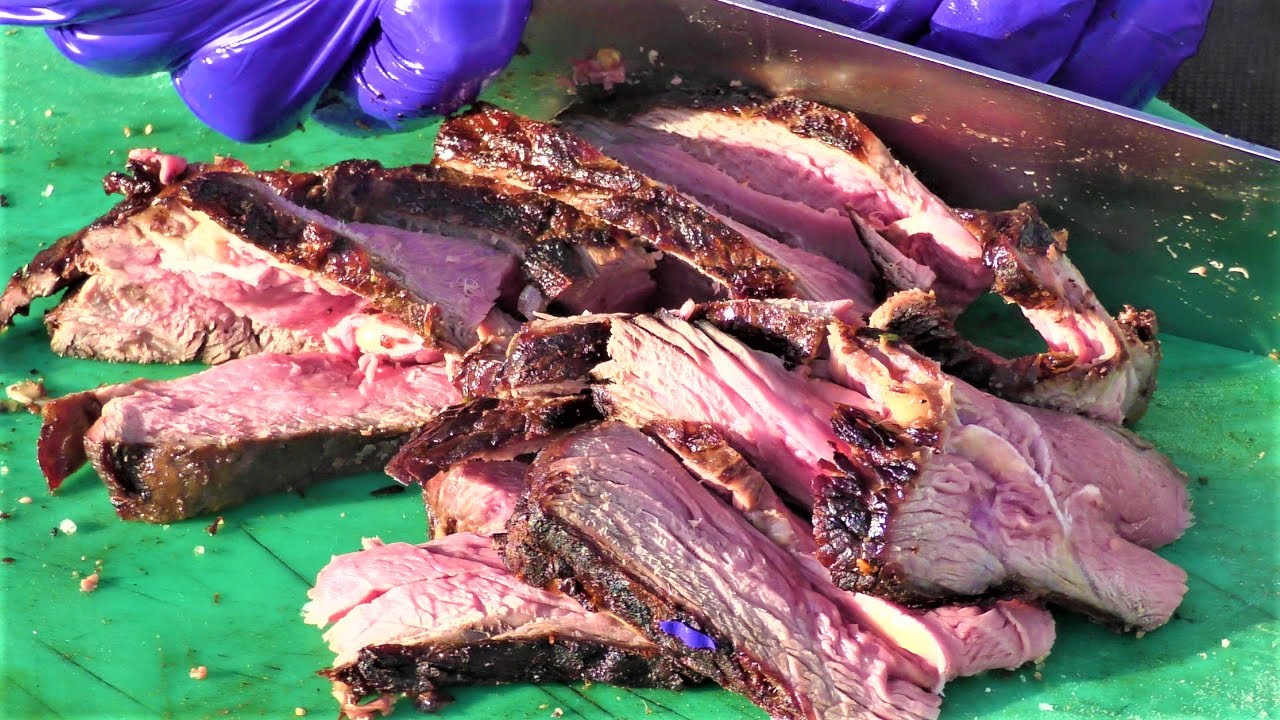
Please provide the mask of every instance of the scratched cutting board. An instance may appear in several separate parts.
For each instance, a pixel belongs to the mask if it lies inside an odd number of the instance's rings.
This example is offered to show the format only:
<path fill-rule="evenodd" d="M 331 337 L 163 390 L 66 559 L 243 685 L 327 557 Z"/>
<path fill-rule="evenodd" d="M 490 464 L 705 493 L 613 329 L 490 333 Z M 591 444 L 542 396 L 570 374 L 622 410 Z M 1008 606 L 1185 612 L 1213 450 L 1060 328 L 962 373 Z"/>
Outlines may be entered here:
<path fill-rule="evenodd" d="M 298 496 L 269 497 L 225 514 L 226 525 L 211 537 L 208 518 L 165 526 L 122 523 L 111 512 L 104 489 L 89 470 L 71 477 L 57 497 L 46 493 L 34 462 L 35 416 L 0 414 L 0 510 L 12 516 L 0 523 L 0 566 L 0 718 L 293 717 L 296 707 L 331 718 L 335 708 L 325 681 L 314 673 L 331 659 L 316 629 L 303 625 L 298 612 L 310 582 L 332 555 L 356 550 L 362 537 L 417 541 L 424 536 L 424 515 L 417 495 L 371 496 L 390 481 L 373 475 L 328 483 Z M 1263 718 L 1280 714 L 1278 635 L 1277 407 L 1280 367 L 1267 358 L 1168 336 L 1160 391 L 1140 429 L 1189 473 L 1198 522 L 1185 538 L 1162 553 L 1192 573 L 1186 602 L 1169 626 L 1144 638 L 1116 635 L 1061 614 L 1058 643 L 1043 670 L 993 674 L 949 684 L 943 718 Z M 393 164 L 427 160 L 429 134 L 356 141 L 314 127 L 267 146 L 239 146 L 204 129 L 188 116 L 162 76 L 129 80 L 101 79 L 61 60 L 38 32 L 4 30 L 0 42 L 0 189 L 10 205 L 0 209 L 0 273 L 6 274 L 50 241 L 81 226 L 110 205 L 97 186 L 103 173 L 120 167 L 129 147 L 152 146 L 204 160 L 216 153 L 237 155 L 256 167 L 315 167 L 350 157 L 371 157 Z M 574 718 L 760 718 L 764 715 L 740 698 L 713 688 L 675 693 L 579 685 L 461 689 L 447 716 L 464 720 L 487 718 Z M 41 375 L 55 395 L 142 376 L 168 379 L 197 367 L 135 367 L 54 357 L 39 321 L 28 317 L 0 340 L 0 384 Z M 82 595 L 77 581 L 102 562 L 99 591 Z M 73 535 L 50 533 L 65 518 L 79 526 Z M 203 664 L 208 679 L 192 680 L 188 671 Z"/>

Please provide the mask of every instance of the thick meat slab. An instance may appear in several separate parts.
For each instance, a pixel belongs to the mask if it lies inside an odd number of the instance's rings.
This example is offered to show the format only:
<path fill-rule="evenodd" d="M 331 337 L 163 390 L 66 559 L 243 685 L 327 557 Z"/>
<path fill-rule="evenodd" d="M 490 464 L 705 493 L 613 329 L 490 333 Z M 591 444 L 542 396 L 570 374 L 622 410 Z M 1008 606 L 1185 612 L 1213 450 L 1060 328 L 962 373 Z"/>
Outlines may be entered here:
<path fill-rule="evenodd" d="M 786 246 L 762 234 L 714 214 L 682 194 L 618 163 L 581 139 L 553 125 L 530 120 L 482 103 L 474 110 L 445 123 L 436 141 L 437 164 L 530 189 L 570 204 L 582 212 L 634 234 L 640 240 L 695 269 L 711 282 L 717 292 L 732 298 L 787 298 L 830 300 L 856 298 L 865 290 L 863 281 L 831 261 Z M 666 295 L 681 300 L 706 294 L 691 286 L 682 295 L 670 287 Z"/>
<path fill-rule="evenodd" d="M 687 669 L 747 696 L 776 718 L 929 718 L 937 715 L 940 698 L 933 692 L 940 682 L 933 671 L 854 622 L 827 595 L 838 590 L 798 570 L 789 553 L 755 530 L 742 516 L 706 490 L 650 438 L 626 426 L 614 422 L 577 434 L 544 451 L 533 466 L 528 496 L 511 522 L 505 552 L 508 568 L 538 587 L 557 580 L 590 606 L 618 614 Z"/>
<path fill-rule="evenodd" d="M 387 712 L 398 697 L 409 697 L 420 710 L 435 710 L 448 701 L 447 686 L 512 682 L 561 682 L 587 680 L 633 686 L 676 688 L 684 684 L 688 674 L 659 653 L 653 642 L 609 614 L 588 612 L 570 598 L 521 583 L 508 572 L 487 538 L 462 532 L 421 546 L 367 540 L 365 550 L 336 557 L 320 572 L 303 613 L 308 623 L 329 627 L 324 636 L 336 657 L 329 675 L 343 713 L 350 718 L 370 717 L 376 711 Z"/>
<path fill-rule="evenodd" d="M 1003 587 L 1018 586 L 1126 625 L 1149 628 L 1166 621 L 1184 593 L 1184 573 L 1146 549 L 1173 541 L 1190 522 L 1184 477 L 1164 458 L 1127 431 L 1076 416 L 1015 406 L 945 376 L 935 364 L 875 333 L 832 321 L 822 360 L 791 371 L 779 357 L 751 349 L 705 322 L 695 325 L 669 315 L 614 320 L 608 361 L 595 371 L 606 383 L 595 390 L 606 412 L 637 425 L 664 418 L 711 424 L 788 498 L 812 510 L 820 557 L 840 586 L 916 602 L 978 596 Z"/>
<path fill-rule="evenodd" d="M 426 165 L 386 168 L 374 161 L 352 159 L 313 173 L 262 172 L 258 175 L 291 201 L 346 222 L 375 223 L 438 235 L 468 239 L 499 248 L 519 258 L 525 287 L 517 294 L 520 313 L 526 317 L 543 310 L 576 314 L 583 312 L 639 311 L 650 307 L 655 285 L 650 275 L 657 259 L 624 231 L 588 217 L 569 206 L 545 196 L 486 178 L 463 174 L 446 168 Z"/>
<path fill-rule="evenodd" d="M 440 410 L 460 400 L 441 366 L 360 366 L 344 357 L 308 352 L 298 355 L 259 355 L 227 363 L 184 378 L 164 382 L 141 380 L 63 397 L 46 405 L 39 447 L 40 465 L 53 488 L 88 459 L 109 488 L 113 505 L 122 518 L 163 523 L 231 507 L 257 495 L 301 488 L 330 477 L 379 470 L 405 440 Z"/>
<path fill-rule="evenodd" d="M 701 193 L 713 204 L 746 213 L 744 220 L 778 228 L 784 237 L 804 237 L 808 246 L 831 255 L 856 253 L 860 235 L 850 226 L 842 236 L 832 237 L 826 228 L 831 216 L 851 212 L 889 248 L 877 243 L 874 254 L 879 264 L 919 263 L 937 275 L 933 288 L 946 308 L 954 312 L 966 306 L 991 285 L 991 273 L 983 264 L 980 243 L 950 209 L 889 153 L 888 149 L 855 115 L 794 97 L 769 98 L 743 90 L 648 93 L 643 90 L 630 93 L 624 91 L 578 112 L 599 114 L 605 118 L 569 117 L 569 127 L 591 129 L 591 137 L 606 142 L 606 152 L 622 143 L 629 157 L 654 150 L 671 182 L 679 186 L 681 177 L 689 177 L 695 162 L 705 166 L 696 181 L 689 183 L 689 192 Z M 775 197 L 772 204 L 750 199 L 756 193 Z M 862 268 L 866 255 L 842 258 Z M 734 191 L 728 180 L 746 185 L 746 190 Z M 713 182 L 711 170 L 726 177 Z"/>

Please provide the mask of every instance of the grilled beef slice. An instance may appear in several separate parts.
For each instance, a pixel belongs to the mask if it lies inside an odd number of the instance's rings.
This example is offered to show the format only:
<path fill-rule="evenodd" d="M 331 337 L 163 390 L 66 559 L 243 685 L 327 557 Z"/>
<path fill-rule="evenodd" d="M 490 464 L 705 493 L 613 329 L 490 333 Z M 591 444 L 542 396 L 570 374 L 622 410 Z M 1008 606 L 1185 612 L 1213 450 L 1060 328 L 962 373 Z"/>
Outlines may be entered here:
<path fill-rule="evenodd" d="M 1019 587 L 1125 625 L 1150 628 L 1166 622 L 1184 592 L 1182 571 L 1145 549 L 1173 541 L 1190 522 L 1184 477 L 1150 446 L 1123 430 L 1077 416 L 1012 405 L 944 375 L 936 365 L 874 333 L 833 322 L 825 358 L 809 366 L 788 371 L 781 358 L 751 349 L 704 321 L 696 325 L 668 315 L 614 320 L 608 362 L 598 367 L 598 401 L 608 413 L 638 426 L 663 418 L 709 424 L 719 431 L 792 501 L 812 509 L 820 557 L 840 586 L 917 603 L 978 596 L 1006 587 Z"/>
<path fill-rule="evenodd" d="M 176 362 L 192 359 L 221 360 L 267 350 L 358 350 L 427 362 L 438 355 L 437 343 L 464 349 L 503 324 L 494 304 L 515 276 L 515 260 L 509 253 L 475 241 L 358 224 L 344 225 L 287 201 L 235 163 L 189 168 L 179 182 L 154 190 L 157 179 L 135 166 L 141 177 L 115 183 L 129 193 L 140 184 L 148 189 L 129 195 L 113 214 L 46 251 L 12 280 L 6 304 L 30 302 L 32 287 L 51 293 L 88 275 L 106 278 L 75 294 L 49 318 L 54 347 L 101 359 Z M 35 266 L 63 268 L 60 282 L 38 281 L 54 271 L 34 272 Z M 112 310 L 119 310 L 109 327 L 97 326 L 95 319 Z"/>
<path fill-rule="evenodd" d="M 984 244 L 984 260 L 995 273 L 994 291 L 1018 306 L 1048 344 L 1048 352 L 1011 359 L 1002 358 L 963 339 L 928 294 L 910 290 L 892 298 L 877 310 L 872 323 L 905 338 L 915 348 L 940 361 L 948 372 L 1002 397 L 1029 404 L 1083 414 L 1113 423 L 1136 421 L 1144 413 L 1155 387 L 1160 354 L 1155 314 L 1125 305 L 1115 319 L 1104 309 L 1066 255 L 1066 235 L 1050 231 L 1033 206 L 1024 204 L 1014 211 L 998 213 L 962 211 L 962 217 Z"/>
<path fill-rule="evenodd" d="M 307 175 L 277 171 L 258 175 L 291 201 L 346 222 L 374 223 L 445 236 L 469 239 L 497 247 L 519 258 L 525 287 L 517 293 L 517 309 L 526 319 L 543 310 L 561 313 L 639 311 L 651 307 L 655 281 L 649 276 L 657 260 L 626 232 L 585 216 L 570 206 L 539 194 L 437 166 L 417 165 L 387 169 L 375 161 L 352 160 Z"/>
<path fill-rule="evenodd" d="M 572 599 L 521 583 L 508 572 L 487 538 L 463 532 L 419 546 L 368 540 L 363 551 L 335 557 L 319 574 L 304 611 L 307 622 L 319 626 L 331 625 L 324 636 L 337 658 L 328 672 L 343 713 L 350 718 L 370 717 L 376 711 L 387 713 L 397 698 L 407 696 L 422 710 L 435 710 L 448 701 L 447 686 L 512 682 L 563 682 L 586 680 L 632 686 L 678 688 L 686 682 L 687 673 L 661 654 L 652 642 L 610 614 L 588 612 Z M 377 695 L 372 704 L 360 702 Z"/>
<path fill-rule="evenodd" d="M 108 486 L 113 504 L 121 518 L 162 523 L 228 508 L 257 495 L 296 489 L 336 476 L 379 470 L 412 432 L 459 398 L 440 365 L 362 367 L 348 359 L 330 354 L 306 353 L 295 355 L 259 355 L 232 361 L 191 376 L 165 382 L 140 380 L 63 397 L 45 405 L 38 459 L 52 489 L 88 459 Z"/>
<path fill-rule="evenodd" d="M 830 596 L 859 618 L 858 622 L 905 650 L 917 655 L 943 678 L 971 675 L 995 668 L 1011 669 L 1047 655 L 1055 638 L 1053 618 L 1045 610 L 1020 600 L 1001 600 L 984 606 L 943 607 L 925 611 L 912 611 L 870 596 L 839 591 Z M 784 506 L 765 479 L 710 426 L 659 420 L 646 426 L 645 431 L 676 456 L 701 483 L 739 512 L 753 527 L 781 547 L 788 549 L 802 569 L 829 584 L 828 573 L 815 559 L 816 546 L 809 525 Z M 527 463 L 470 461 L 455 465 L 429 482 L 424 490 L 436 537 L 470 528 L 478 534 L 502 533 L 525 484 Z"/>
<path fill-rule="evenodd" d="M 740 514 L 702 488 L 677 461 L 643 433 L 618 423 L 607 423 L 561 440 L 542 452 L 530 472 L 530 487 L 510 523 L 504 554 L 508 568 L 537 588 L 556 582 L 591 608 L 618 614 L 689 671 L 743 694 L 776 718 L 933 718 L 938 714 L 940 677 L 921 661 L 859 625 L 831 595 L 837 588 L 799 569 L 789 553 L 755 530 Z"/>
<path fill-rule="evenodd" d="M 822 300 L 858 298 L 864 296 L 866 282 L 828 259 L 797 250 L 731 220 L 719 216 L 669 186 L 660 184 L 604 155 L 589 143 L 553 125 L 530 120 L 482 103 L 472 111 L 445 122 L 436 140 L 437 164 L 533 190 L 571 205 L 585 214 L 634 234 L 639 240 L 696 270 L 712 285 L 711 291 L 731 298 L 796 298 Z M 672 274 L 660 293 L 677 305 L 689 298 L 705 298 L 708 290 L 689 283 L 678 287 Z"/>
<path fill-rule="evenodd" d="M 991 273 L 983 264 L 980 244 L 953 211 L 892 156 L 882 142 L 853 114 L 792 97 L 769 98 L 744 90 L 648 93 L 644 88 L 632 92 L 622 91 L 592 106 L 583 106 L 565 119 L 568 126 L 603 144 L 604 152 L 620 151 L 625 161 L 636 157 L 665 180 L 757 226 L 777 229 L 779 238 L 804 238 L 805 246 L 838 258 L 861 239 L 871 244 L 872 258 L 893 276 L 910 269 L 915 282 L 937 279 L 933 285 L 906 285 L 935 289 L 944 307 L 953 312 L 963 309 L 991 285 Z M 848 212 L 858 217 L 858 226 L 836 236 L 830 219 Z M 840 258 L 860 271 L 866 261 L 860 256 Z M 759 199 L 760 195 L 773 196 L 772 202 Z M 917 265 L 933 271 L 924 274 Z"/>

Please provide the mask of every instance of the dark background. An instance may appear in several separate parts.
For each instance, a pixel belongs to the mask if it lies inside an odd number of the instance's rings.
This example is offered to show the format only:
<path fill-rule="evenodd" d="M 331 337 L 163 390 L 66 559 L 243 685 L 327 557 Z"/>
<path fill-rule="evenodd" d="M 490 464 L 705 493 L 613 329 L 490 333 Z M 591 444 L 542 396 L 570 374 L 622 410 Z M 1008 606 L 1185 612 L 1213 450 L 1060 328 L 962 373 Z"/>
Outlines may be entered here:
<path fill-rule="evenodd" d="M 1180 110 L 1221 133 L 1273 148 L 1280 148 L 1280 0 L 1215 0 L 1208 31 L 1197 55 L 1181 66 L 1159 97 Z"/>

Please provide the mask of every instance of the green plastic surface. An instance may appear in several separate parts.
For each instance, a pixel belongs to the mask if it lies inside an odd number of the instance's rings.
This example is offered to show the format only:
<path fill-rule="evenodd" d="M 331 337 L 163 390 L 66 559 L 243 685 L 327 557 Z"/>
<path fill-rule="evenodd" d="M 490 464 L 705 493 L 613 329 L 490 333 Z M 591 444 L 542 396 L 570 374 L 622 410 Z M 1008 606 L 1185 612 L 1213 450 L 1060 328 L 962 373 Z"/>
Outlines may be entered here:
<path fill-rule="evenodd" d="M 388 478 L 368 476 L 323 484 L 305 495 L 267 498 L 225 514 L 226 523 L 214 537 L 207 532 L 208 518 L 164 526 L 122 523 L 112 514 L 103 485 L 87 469 L 71 477 L 56 497 L 47 494 L 34 462 L 37 417 L 0 414 L 0 510 L 12 516 L 0 522 L 0 718 L 94 717 L 292 717 L 297 706 L 330 718 L 336 708 L 318 671 L 331 659 L 316 629 L 303 625 L 298 612 L 310 582 L 332 554 L 356 550 L 362 537 L 417 541 L 424 537 L 424 514 L 417 494 L 371 497 Z M 1121 636 L 1060 613 L 1059 640 L 1045 667 L 962 680 L 948 686 L 943 718 L 1261 718 L 1280 716 L 1277 472 L 1277 408 L 1280 368 L 1270 359 L 1168 336 L 1160 391 L 1139 430 L 1166 451 L 1188 474 L 1198 521 L 1184 539 L 1161 553 L 1190 571 L 1190 592 L 1172 623 L 1145 637 Z M 0 189 L 10 206 L 0 209 L 0 272 L 8 273 L 48 242 L 81 226 L 110 205 L 97 185 L 104 172 L 120 168 L 128 148 L 150 145 L 203 160 L 216 153 L 235 155 L 258 167 L 315 167 L 353 156 L 403 163 L 428 159 L 430 133 L 364 140 L 340 137 L 315 126 L 266 146 L 239 146 L 204 129 L 185 113 L 164 76 L 123 80 L 98 78 L 61 60 L 38 32 L 3 30 L 0 41 Z M 713 688 L 676 693 L 579 685 L 464 689 L 446 713 L 453 718 L 550 718 L 558 707 L 566 718 L 758 718 L 764 715 L 742 699 Z M 41 375 L 54 395 L 139 377 L 174 377 L 199 368 L 113 365 L 55 357 L 39 319 L 47 301 L 0 339 L 0 384 Z M 89 574 L 101 560 L 101 586 L 93 594 L 81 594 L 77 577 Z M 65 518 L 78 524 L 75 534 L 50 533 Z M 207 680 L 192 680 L 188 671 L 207 665 Z"/>

